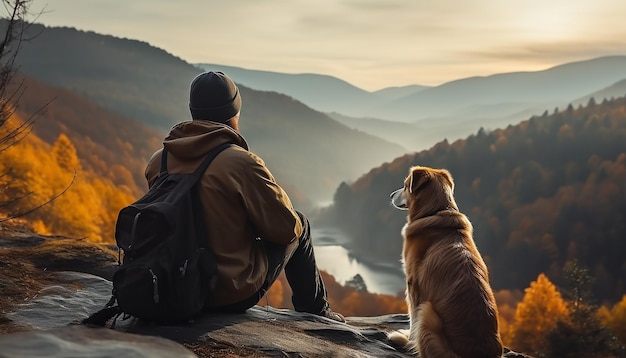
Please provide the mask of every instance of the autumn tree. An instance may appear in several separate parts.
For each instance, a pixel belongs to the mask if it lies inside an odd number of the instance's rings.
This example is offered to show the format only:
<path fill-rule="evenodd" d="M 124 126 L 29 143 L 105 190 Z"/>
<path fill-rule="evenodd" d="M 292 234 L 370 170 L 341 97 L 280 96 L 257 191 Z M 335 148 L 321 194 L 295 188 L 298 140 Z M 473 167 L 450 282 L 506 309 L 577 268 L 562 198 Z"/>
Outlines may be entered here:
<path fill-rule="evenodd" d="M 600 307 L 597 314 L 602 324 L 612 331 L 612 333 L 620 340 L 622 345 L 626 344 L 626 295 L 624 295 L 621 301 L 614 305 L 610 310 L 605 306 Z"/>
<path fill-rule="evenodd" d="M 61 133 L 55 142 L 52 148 L 52 152 L 54 158 L 61 168 L 69 172 L 79 170 L 80 166 L 80 160 L 79 160 L 75 146 L 67 136 L 67 134 Z"/>
<path fill-rule="evenodd" d="M 542 355 L 546 348 L 546 333 L 554 329 L 559 321 L 567 320 L 568 314 L 568 310 L 566 304 L 557 288 L 548 278 L 545 274 L 541 273 L 530 285 L 525 291 L 524 297 L 517 307 L 513 323 L 510 327 L 511 344 L 511 348 L 518 351 L 538 355 Z"/>

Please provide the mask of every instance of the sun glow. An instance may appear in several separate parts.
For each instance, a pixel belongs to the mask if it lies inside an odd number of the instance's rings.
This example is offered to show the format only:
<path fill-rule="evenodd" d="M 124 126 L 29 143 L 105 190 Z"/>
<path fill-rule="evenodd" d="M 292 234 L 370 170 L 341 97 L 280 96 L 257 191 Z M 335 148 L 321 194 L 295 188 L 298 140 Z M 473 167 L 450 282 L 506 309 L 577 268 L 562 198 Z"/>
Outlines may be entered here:
<path fill-rule="evenodd" d="M 575 38 L 580 33 L 586 30 L 585 18 L 588 17 L 590 9 L 582 3 L 574 5 L 569 2 L 562 2 L 558 1 L 553 3 L 547 3 L 543 6 L 537 7 L 532 6 L 521 9 L 518 16 L 512 18 L 511 21 L 519 28 L 521 36 L 533 40 L 547 41 L 564 40 Z"/>

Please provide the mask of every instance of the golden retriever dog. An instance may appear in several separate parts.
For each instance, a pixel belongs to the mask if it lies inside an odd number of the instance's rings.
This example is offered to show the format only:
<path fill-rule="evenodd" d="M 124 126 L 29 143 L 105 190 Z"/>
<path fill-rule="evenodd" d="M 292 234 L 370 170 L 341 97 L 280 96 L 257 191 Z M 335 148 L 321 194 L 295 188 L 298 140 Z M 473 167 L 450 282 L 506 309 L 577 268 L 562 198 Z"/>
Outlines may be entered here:
<path fill-rule="evenodd" d="M 405 347 L 423 358 L 470 357 L 481 358 L 502 357 L 503 348 L 498 325 L 498 313 L 495 298 L 489 282 L 488 270 L 473 240 L 473 228 L 467 217 L 459 211 L 453 196 L 454 184 L 452 177 L 447 170 L 417 166 L 411 168 L 402 188 L 390 194 L 392 203 L 397 208 L 408 210 L 407 221 L 402 230 L 403 244 L 402 261 L 406 279 L 406 299 L 411 329 L 391 332 L 388 337 L 394 345 Z"/>

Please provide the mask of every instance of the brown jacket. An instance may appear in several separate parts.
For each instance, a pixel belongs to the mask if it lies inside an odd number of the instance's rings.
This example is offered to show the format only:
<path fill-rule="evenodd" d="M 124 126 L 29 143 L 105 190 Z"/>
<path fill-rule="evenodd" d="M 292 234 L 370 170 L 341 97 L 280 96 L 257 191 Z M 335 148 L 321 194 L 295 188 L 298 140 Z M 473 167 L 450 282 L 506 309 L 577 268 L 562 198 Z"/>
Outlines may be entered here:
<path fill-rule="evenodd" d="M 239 134 L 227 125 L 213 122 L 196 120 L 181 123 L 173 127 L 163 143 L 168 152 L 168 170 L 171 174 L 192 172 L 200 163 L 209 151 L 223 143 L 230 142 L 239 145 L 226 149 L 215 158 L 201 179 L 199 193 L 208 234 L 209 248 L 217 255 L 218 285 L 215 293 L 208 303 L 209 306 L 220 306 L 235 303 L 248 298 L 259 290 L 265 279 L 268 269 L 267 257 L 263 244 L 263 240 L 286 245 L 301 237 L 303 226 L 286 193 L 277 183 L 261 158 L 247 150 L 247 143 Z M 151 158 L 144 173 L 150 186 L 154 182 L 160 168 L 161 148 Z"/>

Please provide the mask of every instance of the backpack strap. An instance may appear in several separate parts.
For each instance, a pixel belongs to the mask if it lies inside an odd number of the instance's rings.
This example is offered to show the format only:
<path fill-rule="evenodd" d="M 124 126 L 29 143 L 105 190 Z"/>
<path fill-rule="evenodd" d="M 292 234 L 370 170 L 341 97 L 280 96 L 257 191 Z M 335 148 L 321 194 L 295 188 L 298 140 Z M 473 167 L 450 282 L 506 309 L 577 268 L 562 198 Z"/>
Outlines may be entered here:
<path fill-rule="evenodd" d="M 163 147 L 162 152 L 161 159 L 160 170 L 158 176 L 159 177 L 167 173 L 167 151 L 165 147 Z"/>
<path fill-rule="evenodd" d="M 192 175 L 196 178 L 201 177 L 208 167 L 214 158 L 221 152 L 228 147 L 235 145 L 231 143 L 223 143 L 209 152 L 203 161 L 198 168 L 194 171 Z"/>
<path fill-rule="evenodd" d="M 114 317 L 114 316 L 118 315 L 122 312 L 119 306 L 115 305 L 116 306 L 106 307 L 94 313 L 81 321 L 81 324 L 90 326 L 94 326 L 103 327 L 106 325 L 107 321 Z"/>

